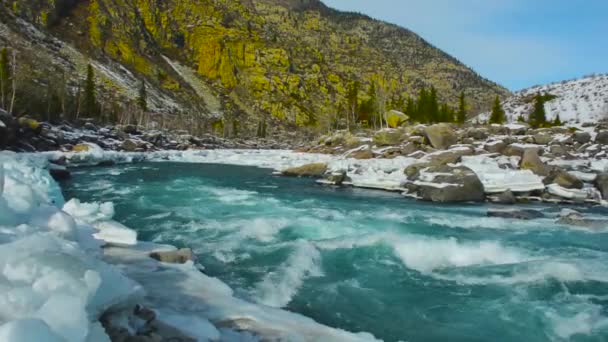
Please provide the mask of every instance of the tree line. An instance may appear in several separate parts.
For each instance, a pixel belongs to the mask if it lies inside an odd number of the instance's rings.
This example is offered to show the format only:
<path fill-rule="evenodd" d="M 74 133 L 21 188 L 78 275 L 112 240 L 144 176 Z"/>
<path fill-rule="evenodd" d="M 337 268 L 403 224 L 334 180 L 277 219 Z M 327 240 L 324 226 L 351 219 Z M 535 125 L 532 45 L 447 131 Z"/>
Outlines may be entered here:
<path fill-rule="evenodd" d="M 558 126 L 562 126 L 563 124 L 558 113 L 553 121 L 549 121 L 546 116 L 545 103 L 555 98 L 555 96 L 550 94 L 542 94 L 539 92 L 534 96 L 533 101 L 534 102 L 532 111 L 529 115 L 527 119 L 521 114 L 517 119 L 517 121 L 523 123 L 528 123 L 533 128 L 538 128 Z M 488 122 L 490 124 L 504 124 L 507 120 L 505 111 L 503 108 L 499 97 L 497 96 L 494 101 Z"/>

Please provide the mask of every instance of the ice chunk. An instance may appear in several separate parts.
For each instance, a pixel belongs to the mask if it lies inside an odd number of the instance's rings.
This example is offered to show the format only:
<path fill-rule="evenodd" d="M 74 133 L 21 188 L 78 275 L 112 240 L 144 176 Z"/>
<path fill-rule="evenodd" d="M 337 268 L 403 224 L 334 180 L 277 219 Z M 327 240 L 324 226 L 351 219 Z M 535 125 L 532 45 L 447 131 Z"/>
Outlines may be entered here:
<path fill-rule="evenodd" d="M 72 216 L 79 223 L 87 223 L 91 224 L 100 221 L 113 219 L 114 214 L 114 208 L 113 203 L 109 202 L 103 203 L 82 203 L 77 199 L 72 199 L 63 206 L 64 211 Z"/>
<path fill-rule="evenodd" d="M 158 319 L 180 330 L 199 341 L 219 341 L 221 336 L 217 328 L 206 319 L 200 317 L 183 315 L 167 310 L 157 310 L 157 315 Z"/>
<path fill-rule="evenodd" d="M 104 221 L 102 222 L 95 223 L 95 226 L 99 231 L 93 235 L 97 238 L 104 241 L 109 244 L 122 245 L 128 246 L 129 245 L 137 245 L 137 233 L 123 225 L 115 221 Z"/>
<path fill-rule="evenodd" d="M 6 323 L 0 326 L 0 341 L 5 342 L 66 342 L 66 340 L 54 333 L 44 321 L 39 319 L 23 319 L 21 320 L 17 320 Z"/>

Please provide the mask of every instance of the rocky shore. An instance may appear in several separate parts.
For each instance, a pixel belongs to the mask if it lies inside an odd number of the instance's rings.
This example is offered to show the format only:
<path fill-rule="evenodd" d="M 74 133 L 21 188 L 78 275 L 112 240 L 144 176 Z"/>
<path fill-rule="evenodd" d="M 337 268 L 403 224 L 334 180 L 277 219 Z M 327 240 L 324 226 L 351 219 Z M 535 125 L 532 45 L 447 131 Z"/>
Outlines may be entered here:
<path fill-rule="evenodd" d="M 480 202 L 487 201 L 505 204 L 535 201 L 562 203 L 577 203 L 604 204 L 608 194 L 608 123 L 602 122 L 579 129 L 560 127 L 533 129 L 524 124 L 481 126 L 461 126 L 442 124 L 427 126 L 422 125 L 357 134 L 340 132 L 321 138 L 317 144 L 299 150 L 308 153 L 321 153 L 360 161 L 394 159 L 402 159 L 404 179 L 394 190 L 403 191 L 405 195 L 434 202 Z M 348 176 L 353 170 L 330 170 L 319 163 L 283 171 L 285 175 L 315 176 L 323 178 L 322 183 L 350 185 Z"/>

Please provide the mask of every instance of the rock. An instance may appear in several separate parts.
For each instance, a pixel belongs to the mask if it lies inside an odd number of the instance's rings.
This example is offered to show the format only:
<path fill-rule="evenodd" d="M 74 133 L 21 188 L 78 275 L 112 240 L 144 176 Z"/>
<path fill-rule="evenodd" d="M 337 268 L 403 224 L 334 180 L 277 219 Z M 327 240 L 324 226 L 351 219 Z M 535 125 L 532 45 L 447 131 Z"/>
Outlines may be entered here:
<path fill-rule="evenodd" d="M 600 192 L 604 200 L 608 200 L 608 173 L 600 173 L 596 178 L 594 183 L 596 187 Z"/>
<path fill-rule="evenodd" d="M 150 253 L 150 257 L 164 263 L 182 264 L 190 261 L 194 261 L 194 254 L 190 248 L 186 248 L 173 251 L 159 251 Z"/>
<path fill-rule="evenodd" d="M 385 129 L 375 133 L 373 139 L 374 144 L 378 146 L 387 146 L 398 145 L 405 139 L 403 130 L 389 129 Z"/>
<path fill-rule="evenodd" d="M 148 323 L 156 319 L 156 313 L 152 310 L 148 308 L 138 305 L 137 304 L 134 310 L 134 315 L 145 321 Z"/>
<path fill-rule="evenodd" d="M 573 175 L 565 171 L 560 170 L 557 174 L 553 180 L 553 182 L 559 185 L 564 188 L 571 189 L 582 189 L 584 185 L 582 181 Z"/>
<path fill-rule="evenodd" d="M 597 144 L 608 145 L 608 131 L 602 131 L 598 133 L 595 139 L 595 143 Z"/>
<path fill-rule="evenodd" d="M 586 132 L 577 132 L 573 134 L 573 140 L 581 144 L 585 144 L 590 142 L 591 141 L 591 137 L 590 133 Z"/>
<path fill-rule="evenodd" d="M 540 133 L 535 135 L 534 136 L 534 143 L 541 145 L 548 145 L 553 139 L 551 135 L 549 134 L 544 133 Z"/>
<path fill-rule="evenodd" d="M 567 148 L 562 145 L 551 145 L 549 151 L 552 154 L 556 156 L 564 156 L 568 154 Z"/>
<path fill-rule="evenodd" d="M 355 151 L 349 154 L 347 157 L 361 160 L 372 159 L 374 156 L 373 152 L 369 149 L 363 149 L 361 150 Z"/>
<path fill-rule="evenodd" d="M 443 151 L 436 152 L 428 156 L 430 160 L 430 164 L 433 166 L 459 163 L 463 156 L 469 156 L 473 155 L 474 151 L 471 147 L 471 149 L 463 148 L 458 148 L 460 149 L 455 149 Z"/>
<path fill-rule="evenodd" d="M 87 144 L 78 144 L 74 146 L 73 145 L 72 151 L 75 152 L 87 152 L 90 150 L 90 146 Z"/>
<path fill-rule="evenodd" d="M 505 192 L 498 194 L 493 197 L 493 201 L 496 203 L 503 204 L 514 204 L 518 201 L 517 200 L 515 196 L 511 190 L 509 190 L 505 191 Z"/>
<path fill-rule="evenodd" d="M 415 144 L 420 145 L 424 143 L 424 137 L 422 136 L 414 135 L 416 136 L 411 136 L 408 138 L 408 142 Z"/>
<path fill-rule="evenodd" d="M 485 140 L 488 138 L 489 134 L 488 135 L 488 130 L 484 128 L 471 128 L 466 133 L 468 138 L 472 138 L 476 140 Z"/>
<path fill-rule="evenodd" d="M 297 177 L 321 177 L 326 173 L 328 169 L 327 164 L 323 163 L 312 163 L 314 164 L 309 164 L 298 167 L 290 168 L 282 171 L 282 175 L 286 176 Z"/>
<path fill-rule="evenodd" d="M 458 139 L 453 129 L 447 124 L 435 124 L 437 125 L 427 126 L 424 131 L 426 137 L 432 146 L 437 149 L 446 149 L 453 145 L 457 143 Z"/>
<path fill-rule="evenodd" d="M 138 130 L 137 126 L 133 125 L 127 125 L 123 127 L 123 132 L 129 134 L 137 135 L 141 133 Z"/>
<path fill-rule="evenodd" d="M 486 212 L 488 217 L 495 217 L 515 219 L 522 220 L 529 220 L 543 218 L 546 216 L 543 213 L 537 210 L 527 209 L 510 209 L 506 210 L 502 209 L 490 209 Z"/>
<path fill-rule="evenodd" d="M 408 120 L 409 120 L 409 116 L 399 111 L 395 110 L 390 110 L 389 112 L 385 113 L 384 118 L 387 123 L 391 128 L 395 128 L 399 126 Z"/>
<path fill-rule="evenodd" d="M 507 146 L 505 142 L 501 141 L 494 141 L 488 143 L 484 145 L 484 149 L 489 152 L 492 153 L 497 153 L 502 154 L 505 150 Z"/>
<path fill-rule="evenodd" d="M 342 171 L 336 172 L 335 172 L 330 175 L 325 179 L 326 181 L 335 185 L 341 186 L 344 182 L 348 182 L 352 180 L 347 176 L 347 172 L 343 170 Z"/>
<path fill-rule="evenodd" d="M 538 150 L 533 148 L 528 148 L 530 149 L 525 149 L 520 164 L 520 168 L 524 170 L 531 170 L 536 174 L 542 176 L 547 176 L 549 170 L 548 166 L 543 163 L 538 154 Z"/>
<path fill-rule="evenodd" d="M 417 194 L 424 200 L 441 203 L 464 202 L 481 202 L 485 200 L 485 194 L 483 185 L 476 174 L 469 168 L 462 166 L 453 167 L 445 165 L 443 166 L 429 168 L 424 174 L 435 173 L 433 181 L 417 181 L 413 183 L 417 186 Z"/>
<path fill-rule="evenodd" d="M 608 220 L 594 219 L 585 218 L 581 213 L 571 210 L 565 210 L 561 212 L 561 216 L 557 221 L 558 224 L 561 224 L 586 228 L 593 229 L 604 229 L 608 228 Z"/>
<path fill-rule="evenodd" d="M 121 145 L 121 149 L 127 152 L 133 152 L 137 150 L 139 146 L 133 140 L 129 139 L 126 139 Z"/>
<path fill-rule="evenodd" d="M 430 163 L 426 162 L 422 162 L 420 163 L 415 163 L 410 165 L 405 168 L 404 172 L 407 177 L 409 180 L 413 180 L 417 179 L 421 170 L 430 167 Z"/>

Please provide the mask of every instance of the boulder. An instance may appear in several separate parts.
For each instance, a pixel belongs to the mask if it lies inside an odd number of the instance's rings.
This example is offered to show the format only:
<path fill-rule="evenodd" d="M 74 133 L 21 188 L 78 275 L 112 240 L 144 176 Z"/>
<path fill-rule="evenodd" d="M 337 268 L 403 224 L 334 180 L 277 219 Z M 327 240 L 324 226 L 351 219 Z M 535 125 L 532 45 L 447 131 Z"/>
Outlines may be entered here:
<path fill-rule="evenodd" d="M 189 261 L 193 261 L 195 260 L 193 252 L 190 248 L 186 248 L 173 251 L 158 251 L 150 253 L 150 257 L 154 259 L 164 263 L 183 264 Z"/>
<path fill-rule="evenodd" d="M 420 145 L 424 143 L 424 138 L 423 136 L 413 135 L 415 136 L 411 136 L 407 139 L 408 141 L 409 142 L 415 144 Z"/>
<path fill-rule="evenodd" d="M 446 149 L 453 145 L 457 143 L 458 139 L 457 135 L 451 127 L 447 124 L 443 123 L 425 127 L 424 132 L 426 138 L 433 147 L 437 149 Z"/>
<path fill-rule="evenodd" d="M 385 114 L 385 120 L 390 128 L 395 128 L 399 126 L 403 123 L 409 120 L 409 116 L 399 111 L 395 110 L 391 110 Z"/>
<path fill-rule="evenodd" d="M 573 140 L 581 144 L 585 144 L 590 142 L 591 141 L 591 137 L 590 133 L 586 132 L 577 132 L 572 135 Z"/>
<path fill-rule="evenodd" d="M 349 154 L 347 157 L 361 160 L 372 159 L 374 156 L 373 152 L 369 149 L 363 149 L 361 150 L 355 151 Z"/>
<path fill-rule="evenodd" d="M 342 186 L 344 182 L 348 182 L 352 180 L 347 176 L 347 172 L 343 170 L 336 172 L 334 172 L 324 179 L 329 183 L 340 186 L 341 184 Z"/>
<path fill-rule="evenodd" d="M 86 144 L 78 144 L 74 146 L 73 145 L 72 151 L 75 152 L 86 152 L 90 151 L 91 148 L 90 145 Z"/>
<path fill-rule="evenodd" d="M 538 150 L 534 148 L 528 148 L 530 149 L 525 149 L 520 163 L 520 168 L 524 170 L 530 170 L 536 174 L 542 176 L 547 176 L 549 172 L 549 167 L 543 163 L 538 154 Z"/>
<path fill-rule="evenodd" d="M 430 163 L 426 162 L 422 162 L 418 163 L 415 163 L 410 165 L 405 168 L 404 172 L 407 177 L 409 180 L 413 180 L 417 179 L 420 173 L 420 171 L 431 166 Z"/>
<path fill-rule="evenodd" d="M 379 131 L 375 133 L 373 139 L 373 143 L 378 146 L 388 146 L 397 145 L 401 143 L 404 139 L 404 133 L 402 130 L 390 129 L 385 129 Z"/>
<path fill-rule="evenodd" d="M 596 144 L 608 145 L 608 131 L 602 131 L 597 134 L 595 141 Z"/>
<path fill-rule="evenodd" d="M 460 162 L 463 156 L 469 156 L 473 155 L 474 151 L 473 149 L 463 148 L 458 148 L 460 149 L 455 149 L 443 151 L 436 152 L 428 156 L 430 164 L 433 166 L 449 164 L 454 164 Z"/>
<path fill-rule="evenodd" d="M 138 148 L 139 147 L 137 143 L 130 139 L 126 139 L 128 140 L 123 141 L 121 145 L 121 149 L 127 152 L 135 152 Z"/>
<path fill-rule="evenodd" d="M 564 188 L 571 189 L 582 189 L 584 185 L 582 181 L 575 176 L 565 171 L 559 170 L 552 181 Z"/>
<path fill-rule="evenodd" d="M 471 128 L 466 133 L 468 138 L 471 138 L 477 140 L 484 140 L 488 138 L 489 134 L 487 129 L 483 128 Z"/>
<path fill-rule="evenodd" d="M 493 197 L 493 202 L 501 204 L 514 204 L 518 201 L 517 200 L 515 196 L 511 190 L 507 190 L 507 191 L 501 193 L 494 196 Z"/>
<path fill-rule="evenodd" d="M 298 167 L 290 168 L 282 171 L 282 175 L 286 176 L 297 177 L 321 177 L 327 172 L 328 168 L 327 164 L 323 163 L 313 163 Z"/>
<path fill-rule="evenodd" d="M 494 141 L 488 143 L 484 145 L 484 149 L 488 152 L 493 153 L 497 153 L 502 154 L 505 150 L 507 146 L 506 142 L 500 141 Z"/>
<path fill-rule="evenodd" d="M 431 181 L 419 181 L 413 182 L 417 190 L 417 195 L 424 200 L 442 203 L 469 202 L 482 202 L 486 199 L 483 185 L 476 174 L 469 168 L 462 166 L 455 167 L 444 165 L 445 166 L 432 167 L 425 171 L 425 177 L 429 174 L 436 174 Z"/>
<path fill-rule="evenodd" d="M 71 174 L 69 170 L 63 165 L 53 164 L 55 163 L 50 163 L 49 166 L 49 173 L 53 179 L 57 181 L 66 180 L 70 178 L 71 178 Z"/>
<path fill-rule="evenodd" d="M 486 212 L 488 217 L 496 217 L 513 219 L 524 220 L 529 220 L 543 218 L 546 216 L 543 213 L 537 210 L 529 209 L 510 209 L 506 210 L 502 209 L 490 209 Z"/>
<path fill-rule="evenodd" d="M 534 135 L 534 143 L 541 145 L 548 145 L 553 139 L 551 135 L 549 134 L 543 133 L 539 133 Z"/>
<path fill-rule="evenodd" d="M 604 200 L 608 200 L 608 173 L 601 173 L 596 177 L 595 182 L 594 181 L 596 187 L 600 192 Z"/>

